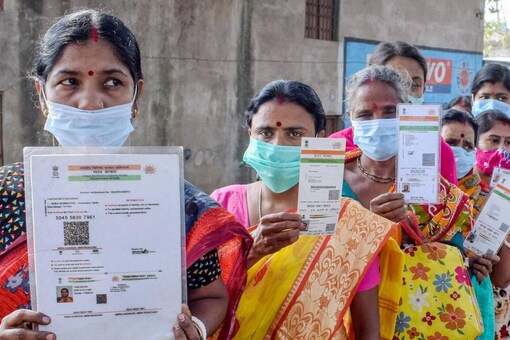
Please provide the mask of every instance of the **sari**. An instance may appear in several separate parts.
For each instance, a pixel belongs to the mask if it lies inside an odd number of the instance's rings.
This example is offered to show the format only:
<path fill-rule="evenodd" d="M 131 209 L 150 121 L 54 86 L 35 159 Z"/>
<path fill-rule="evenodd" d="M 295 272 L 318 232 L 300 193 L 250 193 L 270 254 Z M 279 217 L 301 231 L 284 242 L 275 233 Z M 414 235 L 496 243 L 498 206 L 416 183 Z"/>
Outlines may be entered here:
<path fill-rule="evenodd" d="M 472 205 L 472 214 L 474 219 L 476 219 L 487 200 L 490 192 L 490 189 L 486 183 L 482 181 L 479 175 L 472 170 L 464 177 L 458 181 L 458 186 L 463 192 L 467 194 Z"/>
<path fill-rule="evenodd" d="M 471 208 L 468 198 L 461 190 L 441 176 L 440 181 L 440 199 L 438 204 L 432 205 L 421 205 L 413 204 L 408 205 L 408 212 L 421 231 L 424 242 L 437 241 L 450 241 L 462 247 L 462 234 L 467 234 L 472 227 Z M 402 285 L 404 254 L 400 249 L 402 241 L 402 229 L 399 225 L 391 235 L 394 242 L 387 242 L 394 247 L 385 247 L 380 255 L 380 270 L 382 279 L 379 291 L 379 312 L 381 323 L 381 339 L 392 339 L 396 322 L 400 295 L 402 291 Z M 346 153 L 346 162 L 354 161 L 363 154 L 358 147 Z M 343 196 L 348 196 L 356 200 L 359 199 L 344 180 Z M 396 185 L 393 185 L 388 192 L 395 192 Z"/>
<path fill-rule="evenodd" d="M 248 281 L 237 311 L 239 327 L 234 339 L 347 339 L 350 333 L 348 308 L 357 291 L 359 285 L 371 263 L 385 245 L 395 225 L 390 221 L 372 213 L 352 199 L 342 198 L 342 207 L 334 235 L 322 236 L 301 236 L 295 243 L 261 259 L 248 272 Z"/>
<path fill-rule="evenodd" d="M 241 293 L 246 281 L 246 259 L 253 240 L 244 227 L 237 222 L 234 217 L 208 196 L 185 180 L 184 189 L 186 237 L 186 263 L 188 268 L 197 263 L 202 264 L 205 254 L 217 249 L 221 272 L 221 276 L 228 290 L 229 296 L 229 303 L 226 317 L 223 322 L 223 326 L 218 332 L 221 338 L 229 338 L 234 330 L 234 324 L 235 312 Z M 17 309 L 24 308 L 30 308 L 30 293 L 25 219 L 24 188 L 23 182 L 24 170 L 22 162 L 0 167 L 0 194 L 2 198 L 0 205 L 0 235 L 2 239 L 0 251 L 0 319 Z"/>

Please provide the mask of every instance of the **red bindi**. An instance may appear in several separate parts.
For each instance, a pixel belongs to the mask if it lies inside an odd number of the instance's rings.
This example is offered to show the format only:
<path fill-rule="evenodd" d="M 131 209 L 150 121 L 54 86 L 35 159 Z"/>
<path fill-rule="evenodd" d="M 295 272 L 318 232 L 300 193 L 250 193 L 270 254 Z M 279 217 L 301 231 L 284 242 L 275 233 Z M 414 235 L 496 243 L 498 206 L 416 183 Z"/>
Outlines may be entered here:
<path fill-rule="evenodd" d="M 94 42 L 97 42 L 99 37 L 98 31 L 96 27 L 94 25 L 92 28 L 91 37 Z"/>
<path fill-rule="evenodd" d="M 88 75 L 91 76 L 95 75 L 94 74 L 94 73 L 91 69 L 89 72 L 88 70 Z"/>
<path fill-rule="evenodd" d="M 376 103 L 372 103 L 371 107 L 372 111 L 376 111 L 378 108 L 377 104 Z"/>
<path fill-rule="evenodd" d="M 462 138 L 466 137 L 465 136 L 462 132 L 460 136 L 462 137 L 460 138 Z"/>
<path fill-rule="evenodd" d="M 285 100 L 285 98 L 281 93 L 278 97 L 278 101 L 281 106 L 284 102 Z"/>
<path fill-rule="evenodd" d="M 279 127 L 283 124 L 279 121 L 277 121 L 276 124 L 277 127 Z"/>

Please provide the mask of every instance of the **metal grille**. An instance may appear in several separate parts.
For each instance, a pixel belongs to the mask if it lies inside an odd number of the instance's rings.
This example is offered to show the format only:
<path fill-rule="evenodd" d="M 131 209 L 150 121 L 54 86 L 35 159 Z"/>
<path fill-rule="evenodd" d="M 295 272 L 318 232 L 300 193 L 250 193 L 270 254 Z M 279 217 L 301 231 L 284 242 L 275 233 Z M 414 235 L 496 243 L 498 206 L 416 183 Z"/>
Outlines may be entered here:
<path fill-rule="evenodd" d="M 336 30 L 337 28 L 337 24 L 338 0 L 306 0 L 306 12 L 305 35 L 306 38 L 335 41 L 337 40 Z"/>

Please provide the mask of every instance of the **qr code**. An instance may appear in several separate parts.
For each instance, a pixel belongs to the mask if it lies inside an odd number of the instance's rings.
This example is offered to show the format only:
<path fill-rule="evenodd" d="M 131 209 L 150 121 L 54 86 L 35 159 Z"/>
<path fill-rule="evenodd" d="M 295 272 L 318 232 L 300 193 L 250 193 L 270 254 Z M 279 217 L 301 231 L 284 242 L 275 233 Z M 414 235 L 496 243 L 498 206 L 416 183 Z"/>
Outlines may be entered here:
<path fill-rule="evenodd" d="M 336 224 L 332 223 L 330 223 L 326 224 L 326 226 L 325 231 L 328 232 L 333 232 L 335 229 Z"/>
<path fill-rule="evenodd" d="M 107 294 L 96 294 L 96 304 L 107 304 Z"/>
<path fill-rule="evenodd" d="M 422 166 L 434 166 L 435 164 L 435 154 L 433 153 L 427 153 L 422 155 Z"/>
<path fill-rule="evenodd" d="M 510 226 L 504 223 L 502 223 L 499 229 L 500 229 L 501 232 L 506 233 L 507 233 L 510 227 Z"/>
<path fill-rule="evenodd" d="M 329 194 L 328 199 L 331 200 L 337 200 L 339 199 L 340 191 L 341 190 L 329 190 Z"/>
<path fill-rule="evenodd" d="M 72 222 L 64 222 L 64 246 L 81 245 L 89 245 L 89 221 L 74 221 Z"/>

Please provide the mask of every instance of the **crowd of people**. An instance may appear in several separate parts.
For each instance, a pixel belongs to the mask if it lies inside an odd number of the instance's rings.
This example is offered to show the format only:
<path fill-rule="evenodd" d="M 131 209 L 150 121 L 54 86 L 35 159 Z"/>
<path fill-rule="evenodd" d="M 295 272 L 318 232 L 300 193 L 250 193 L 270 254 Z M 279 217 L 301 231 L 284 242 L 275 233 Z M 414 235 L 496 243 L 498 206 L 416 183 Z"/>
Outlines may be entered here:
<path fill-rule="evenodd" d="M 323 338 L 393 339 L 396 333 L 405 338 L 441 339 L 441 328 L 460 324 L 453 320 L 429 327 L 429 333 L 416 334 L 415 320 L 403 320 L 399 312 L 405 259 L 416 244 L 416 234 L 422 243 L 444 242 L 458 249 L 466 258 L 467 282 L 472 282 L 476 298 L 470 301 L 480 309 L 484 327 L 478 339 L 510 339 L 510 236 L 497 254 L 481 256 L 465 253 L 463 243 L 491 192 L 491 177 L 496 167 L 510 169 L 510 70 L 502 65 L 488 64 L 478 71 L 472 83 L 472 95 L 455 98 L 445 106 L 441 119 L 439 202 L 435 204 L 406 204 L 402 193 L 396 192 L 397 104 L 423 104 L 428 63 L 418 49 L 404 42 L 378 44 L 372 55 L 368 66 L 352 76 L 346 84 L 346 104 L 352 127 L 325 137 L 325 114 L 319 95 L 309 86 L 297 80 L 278 80 L 268 83 L 253 98 L 245 111 L 250 142 L 242 160 L 256 171 L 259 181 L 217 188 L 210 197 L 186 181 L 183 200 L 185 204 L 187 284 L 188 303 L 169 325 L 176 339 L 204 339 L 209 336 L 222 339 Z M 46 118 L 46 128 L 62 146 L 122 146 L 133 128 L 130 122 L 138 116 L 138 104 L 144 85 L 140 52 L 135 36 L 121 20 L 103 11 L 81 10 L 58 19 L 40 41 L 32 74 L 41 110 Z M 47 325 L 52 321 L 44 312 L 31 310 L 26 229 L 24 209 L 24 170 L 22 162 L 0 167 L 0 183 L 5 203 L 2 209 L 20 209 L 24 212 L 16 221 L 0 219 L 3 241 L 0 245 L 0 339 L 57 339 L 58 333 L 35 330 L 34 325 Z M 307 226 L 297 212 L 301 137 L 345 138 L 347 146 L 340 215 L 333 236 L 299 236 Z M 23 277 L 18 287 L 5 285 L 13 277 Z M 71 301 L 68 288 L 63 288 L 60 299 Z M 429 314 L 422 322 L 433 322 Z M 475 322 L 464 316 L 462 322 Z M 433 256 L 427 261 L 439 261 Z"/>

